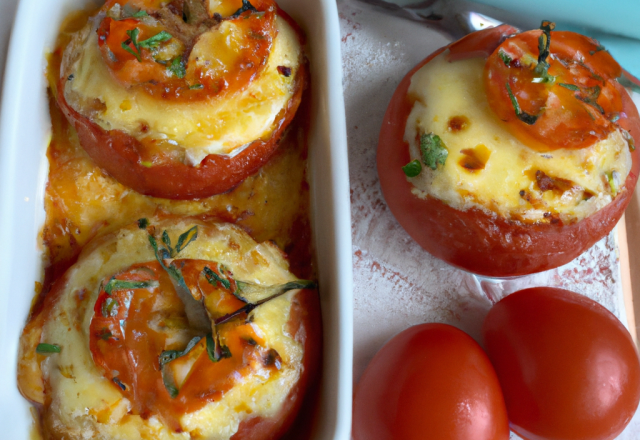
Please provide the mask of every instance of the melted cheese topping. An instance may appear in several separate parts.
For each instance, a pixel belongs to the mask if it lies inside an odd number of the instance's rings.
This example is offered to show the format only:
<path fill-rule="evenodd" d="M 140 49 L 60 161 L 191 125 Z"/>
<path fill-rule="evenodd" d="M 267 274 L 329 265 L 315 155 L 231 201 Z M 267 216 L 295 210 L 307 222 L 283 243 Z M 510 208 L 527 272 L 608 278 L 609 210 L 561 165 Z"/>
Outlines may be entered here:
<path fill-rule="evenodd" d="M 45 418 L 56 431 L 74 438 L 116 439 L 188 439 L 193 437 L 220 440 L 232 437 L 243 420 L 255 417 L 270 417 L 277 414 L 290 391 L 300 377 L 303 347 L 286 332 L 292 298 L 297 291 L 292 291 L 255 309 L 253 324 L 270 348 L 276 349 L 282 360 L 282 367 L 276 372 L 262 375 L 260 370 L 246 376 L 218 401 L 209 403 L 201 409 L 181 416 L 182 433 L 171 432 L 155 415 L 147 419 L 129 413 L 130 404 L 94 363 L 89 348 L 89 329 L 101 280 L 134 264 L 156 259 L 145 232 L 134 226 L 98 240 L 83 251 L 77 263 L 70 271 L 62 295 L 52 310 L 42 332 L 41 341 L 58 344 L 62 348 L 60 353 L 46 357 L 41 366 L 51 403 L 45 410 Z M 228 266 L 239 280 L 269 285 L 280 284 L 297 279 L 288 271 L 288 265 L 280 250 L 270 243 L 258 244 L 239 228 L 229 224 L 207 226 L 199 223 L 198 238 L 181 251 L 180 258 L 213 260 Z M 175 237 L 194 225 L 193 220 L 175 223 L 151 221 L 160 230 L 166 229 L 171 237 Z"/>
<path fill-rule="evenodd" d="M 73 75 L 73 80 L 66 83 L 65 96 L 72 107 L 92 120 L 106 130 L 120 130 L 130 134 L 141 141 L 152 140 L 169 143 L 168 148 L 184 147 L 187 163 L 197 166 L 208 154 L 223 154 L 233 156 L 256 139 L 269 138 L 279 112 L 287 106 L 295 91 L 295 79 L 301 60 L 301 47 L 296 33 L 284 19 L 277 17 L 276 22 L 277 34 L 265 69 L 244 89 L 229 96 L 217 97 L 202 101 L 181 103 L 164 101 L 150 96 L 142 90 L 124 88 L 112 77 L 102 59 L 95 30 L 90 23 L 77 35 L 66 50 L 76 54 L 65 55 L 67 65 L 63 65 L 62 69 L 65 76 Z M 233 22 L 225 21 L 219 27 L 202 35 L 194 49 L 201 52 L 201 58 L 214 59 L 216 47 L 221 43 L 226 43 L 223 53 L 232 52 L 237 45 Z M 278 72 L 278 66 L 291 67 L 292 74 L 286 77 Z M 206 46 L 201 42 L 216 41 L 216 46 Z"/>
<path fill-rule="evenodd" d="M 630 171 L 632 162 L 628 144 L 620 131 L 613 132 L 608 138 L 587 148 L 576 150 L 561 149 L 541 154 L 519 141 L 492 112 L 486 100 L 482 77 L 485 60 L 479 57 L 450 63 L 446 59 L 446 52 L 436 57 L 420 69 L 413 77 L 408 93 L 414 104 L 407 122 L 404 139 L 409 144 L 411 159 L 421 160 L 419 140 L 421 134 L 432 133 L 440 136 L 448 151 L 446 162 L 434 171 L 423 164 L 422 173 L 408 180 L 414 185 L 413 193 L 421 199 L 431 195 L 460 210 L 466 210 L 474 207 L 510 219 L 526 222 L 546 222 L 558 217 L 565 223 L 585 218 L 609 203 L 621 187 Z"/>

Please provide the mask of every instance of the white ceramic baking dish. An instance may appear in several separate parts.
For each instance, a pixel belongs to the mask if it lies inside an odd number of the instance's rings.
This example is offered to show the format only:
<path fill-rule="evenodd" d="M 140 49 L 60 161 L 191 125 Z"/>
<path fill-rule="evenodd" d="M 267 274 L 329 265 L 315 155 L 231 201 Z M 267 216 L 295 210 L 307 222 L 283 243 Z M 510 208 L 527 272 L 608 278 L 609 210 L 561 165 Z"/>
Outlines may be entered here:
<path fill-rule="evenodd" d="M 48 168 L 46 154 L 50 131 L 45 80 L 45 54 L 52 49 L 62 19 L 70 12 L 84 7 L 90 0 L 20 0 L 10 43 L 5 73 L 0 128 L 0 300 L 0 421 L 2 439 L 23 440 L 30 439 L 33 423 L 29 403 L 19 394 L 16 383 L 16 370 L 19 335 L 26 320 L 34 293 L 34 283 L 42 279 L 41 245 L 38 236 L 44 221 L 43 200 Z M 320 291 L 324 328 L 324 355 L 321 402 L 313 439 L 347 440 L 350 435 L 352 384 L 352 279 L 351 234 L 347 150 L 340 50 L 340 33 L 335 0 L 279 0 L 279 4 L 303 27 L 307 34 L 312 78 L 312 113 L 309 137 L 312 214 L 319 270 Z"/>

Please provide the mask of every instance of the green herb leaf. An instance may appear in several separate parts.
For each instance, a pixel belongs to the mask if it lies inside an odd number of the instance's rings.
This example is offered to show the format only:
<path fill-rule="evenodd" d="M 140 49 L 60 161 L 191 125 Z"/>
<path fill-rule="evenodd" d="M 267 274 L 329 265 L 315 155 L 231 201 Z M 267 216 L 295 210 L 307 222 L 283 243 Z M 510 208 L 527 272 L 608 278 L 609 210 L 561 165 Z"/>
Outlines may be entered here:
<path fill-rule="evenodd" d="M 135 13 L 130 17 L 135 18 L 139 18 L 143 17 L 148 16 L 148 13 L 146 11 L 142 10 L 139 11 Z"/>
<path fill-rule="evenodd" d="M 632 81 L 623 74 L 621 76 L 617 78 L 618 83 L 624 87 L 628 88 L 635 92 L 640 93 L 640 86 L 636 84 L 636 83 Z"/>
<path fill-rule="evenodd" d="M 415 177 L 419 175 L 422 169 L 422 166 L 419 160 L 417 160 L 417 159 L 410 162 L 401 168 L 407 177 Z"/>
<path fill-rule="evenodd" d="M 448 151 L 445 145 L 442 141 L 440 137 L 432 133 L 422 134 L 420 138 L 420 148 L 422 155 L 422 162 L 433 170 L 436 170 L 438 165 L 439 164 L 444 166 L 448 155 Z"/>
<path fill-rule="evenodd" d="M 214 339 L 213 334 L 208 334 L 206 337 L 206 348 L 209 359 L 213 362 L 218 362 L 223 359 L 232 357 L 232 355 L 228 347 L 223 345 L 219 341 L 219 337 L 217 333 Z"/>
<path fill-rule="evenodd" d="M 230 289 L 231 286 L 230 281 L 220 276 L 214 271 L 208 267 L 206 265 L 203 270 L 204 275 L 206 280 L 212 285 L 216 288 L 218 282 L 223 285 L 226 289 Z"/>
<path fill-rule="evenodd" d="M 110 317 L 114 317 L 118 315 L 119 304 L 117 300 L 110 297 L 105 299 L 105 300 L 102 304 L 101 313 L 102 311 L 102 316 L 107 318 Z"/>
<path fill-rule="evenodd" d="M 105 327 L 103 327 L 100 332 L 101 333 L 96 334 L 97 337 L 105 341 L 110 339 L 113 335 L 111 331 L 109 331 L 109 329 Z"/>
<path fill-rule="evenodd" d="M 189 353 L 202 338 L 203 337 L 197 336 L 190 340 L 185 349 L 181 351 L 175 350 L 166 350 L 161 353 L 159 357 L 159 365 L 162 375 L 163 383 L 172 399 L 178 396 L 179 391 L 175 383 L 173 376 L 169 370 L 164 368 L 166 364 L 170 363 L 172 361 Z"/>
<path fill-rule="evenodd" d="M 598 45 L 596 48 L 596 49 L 589 51 L 589 54 L 593 56 L 596 53 L 600 51 L 606 51 L 606 48 L 602 45 L 599 42 Z"/>
<path fill-rule="evenodd" d="M 512 91 L 507 80 L 506 86 L 509 96 L 515 111 L 516 116 L 523 122 L 529 125 L 533 125 L 536 121 L 539 115 L 531 115 L 527 113 L 522 111 L 516 98 Z"/>
<path fill-rule="evenodd" d="M 613 196 L 615 197 L 618 193 L 620 189 L 620 183 L 621 185 L 620 178 L 620 174 L 616 171 L 615 170 L 609 173 L 606 173 L 607 180 L 611 190 Z"/>
<path fill-rule="evenodd" d="M 149 281 L 137 281 L 119 280 L 112 278 L 104 287 L 105 292 L 109 295 L 115 290 L 133 289 L 152 288 L 158 286 L 158 282 L 153 280 Z"/>
<path fill-rule="evenodd" d="M 193 84 L 195 85 L 190 85 L 189 88 L 191 90 L 197 90 L 205 88 L 203 84 Z"/>
<path fill-rule="evenodd" d="M 36 349 L 36 353 L 41 354 L 48 354 L 59 353 L 61 352 L 61 348 L 60 346 L 56 344 L 41 343 L 37 345 Z"/>
<path fill-rule="evenodd" d="M 132 49 L 131 48 L 129 45 L 131 42 L 131 40 L 126 40 L 125 42 L 121 43 L 121 47 L 128 52 L 134 56 L 135 56 L 138 61 L 141 62 L 141 58 L 140 54 Z"/>
<path fill-rule="evenodd" d="M 164 230 L 162 236 L 162 240 L 165 245 L 166 245 L 171 257 L 175 256 L 174 255 L 174 251 L 172 247 L 171 246 L 171 241 L 169 236 L 166 230 Z"/>
<path fill-rule="evenodd" d="M 135 56 L 138 61 L 141 62 L 141 55 L 140 48 L 138 40 L 139 30 L 137 27 L 132 30 L 127 30 L 126 32 L 129 37 L 129 39 L 122 43 L 121 42 L 121 47 L 131 54 Z M 133 44 L 135 51 L 128 45 Z"/>
<path fill-rule="evenodd" d="M 243 13 L 247 11 L 257 12 L 257 9 L 247 0 L 242 0 L 242 7 L 237 10 L 231 17 L 232 18 L 236 18 L 242 14 Z"/>
<path fill-rule="evenodd" d="M 577 86 L 572 84 L 564 83 L 559 83 L 558 85 L 567 89 L 574 91 L 578 91 L 581 89 Z"/>
<path fill-rule="evenodd" d="M 512 61 L 512 58 L 502 49 L 500 49 L 498 53 L 499 56 L 502 60 L 506 66 L 509 66 Z"/>
<path fill-rule="evenodd" d="M 172 74 L 178 78 L 183 79 L 186 74 L 186 70 L 185 66 L 180 57 L 177 57 L 173 59 L 171 63 L 167 68 Z"/>
<path fill-rule="evenodd" d="M 191 242 L 197 238 L 198 229 L 197 224 L 187 231 L 180 235 L 178 239 L 178 242 L 176 246 L 176 253 L 179 253 L 191 243 Z"/>
<path fill-rule="evenodd" d="M 147 39 L 143 40 L 138 43 L 140 47 L 150 49 L 157 48 L 160 43 L 170 40 L 173 36 L 171 34 L 165 31 L 162 31 L 157 34 Z"/>
<path fill-rule="evenodd" d="M 543 31 L 538 40 L 539 55 L 538 60 L 538 64 L 545 62 L 550 52 L 550 43 L 551 37 L 550 33 L 555 27 L 555 23 L 549 21 L 543 20 L 541 24 L 540 29 Z"/>
<path fill-rule="evenodd" d="M 145 229 L 148 227 L 149 223 L 148 219 L 146 218 L 142 218 L 137 221 L 139 229 Z"/>
<path fill-rule="evenodd" d="M 581 88 L 581 93 L 575 95 L 576 98 L 583 102 L 592 106 L 597 109 L 600 113 L 604 114 L 604 109 L 596 102 L 600 94 L 601 90 L 600 86 L 596 85 L 597 86 L 585 88 Z"/>

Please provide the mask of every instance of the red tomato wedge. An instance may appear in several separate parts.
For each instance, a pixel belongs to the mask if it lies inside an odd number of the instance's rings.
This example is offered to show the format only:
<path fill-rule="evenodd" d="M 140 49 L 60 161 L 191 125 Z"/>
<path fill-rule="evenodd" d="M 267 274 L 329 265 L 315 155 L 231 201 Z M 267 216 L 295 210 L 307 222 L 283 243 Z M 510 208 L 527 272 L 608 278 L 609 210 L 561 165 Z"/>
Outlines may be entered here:
<path fill-rule="evenodd" d="M 426 438 L 434 440 L 505 440 L 510 438 L 504 401 L 496 375 L 486 355 L 472 338 L 457 328 L 443 324 L 422 324 L 408 329 L 395 336 L 373 358 L 359 382 L 355 392 L 353 415 L 353 440 L 421 440 Z"/>
<path fill-rule="evenodd" d="M 629 333 L 616 317 L 595 301 L 576 293 L 557 288 L 540 287 L 515 292 L 494 305 L 485 319 L 483 332 L 487 353 L 496 370 L 504 394 L 511 427 L 517 434 L 528 440 L 607 440 L 617 437 L 635 414 L 640 398 L 640 362 L 635 345 Z"/>

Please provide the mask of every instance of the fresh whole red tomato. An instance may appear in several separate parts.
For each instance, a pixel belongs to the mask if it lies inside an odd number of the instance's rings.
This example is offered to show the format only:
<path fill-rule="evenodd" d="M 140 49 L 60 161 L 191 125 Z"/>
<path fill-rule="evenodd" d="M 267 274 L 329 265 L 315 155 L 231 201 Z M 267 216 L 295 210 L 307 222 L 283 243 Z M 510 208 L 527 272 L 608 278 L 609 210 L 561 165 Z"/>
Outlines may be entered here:
<path fill-rule="evenodd" d="M 484 322 L 483 331 L 486 351 L 497 372 L 504 395 L 512 430 L 527 440 L 602 440 L 615 438 L 630 421 L 636 410 L 640 397 L 640 364 L 637 351 L 629 333 L 615 316 L 596 302 L 579 294 L 557 288 L 539 287 L 516 292 L 497 303 L 490 311 Z"/>
<path fill-rule="evenodd" d="M 431 323 L 412 327 L 402 332 L 389 341 L 374 357 L 360 380 L 355 393 L 353 416 L 353 436 L 355 440 L 405 440 L 422 439 L 441 440 L 489 440 L 508 439 L 509 431 L 504 401 L 496 375 L 486 355 L 475 341 L 461 330 L 448 325 Z"/>

